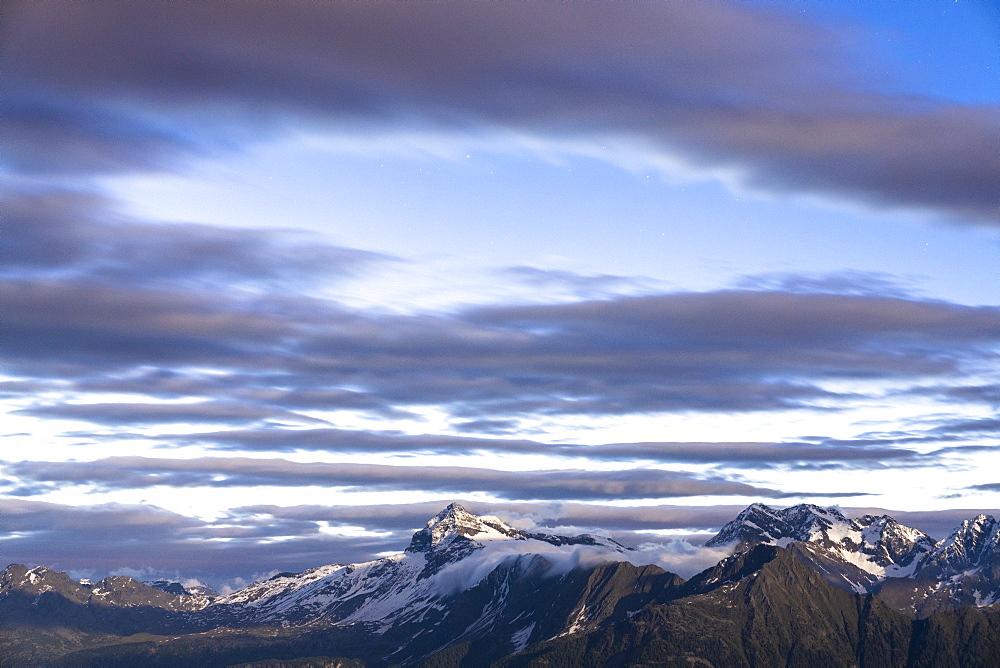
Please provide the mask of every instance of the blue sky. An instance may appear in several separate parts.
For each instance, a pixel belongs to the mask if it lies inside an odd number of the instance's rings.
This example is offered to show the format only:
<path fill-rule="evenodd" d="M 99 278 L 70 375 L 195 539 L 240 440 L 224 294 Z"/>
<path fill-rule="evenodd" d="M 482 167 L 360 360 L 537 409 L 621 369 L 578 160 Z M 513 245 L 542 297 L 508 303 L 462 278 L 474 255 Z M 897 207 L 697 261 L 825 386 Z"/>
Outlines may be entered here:
<path fill-rule="evenodd" d="M 883 508 L 940 538 L 970 513 L 997 508 L 1000 306 L 997 231 L 1000 226 L 1000 12 L 987 2 L 382 3 L 14 3 L 3 23 L 1 166 L 4 174 L 1 407 L 4 412 L 0 530 L 6 558 L 85 574 L 118 572 L 200 578 L 217 584 L 398 550 L 425 519 L 454 499 L 526 526 L 607 531 L 629 543 L 684 537 L 696 544 L 750 502 L 839 504 L 850 513 Z"/>

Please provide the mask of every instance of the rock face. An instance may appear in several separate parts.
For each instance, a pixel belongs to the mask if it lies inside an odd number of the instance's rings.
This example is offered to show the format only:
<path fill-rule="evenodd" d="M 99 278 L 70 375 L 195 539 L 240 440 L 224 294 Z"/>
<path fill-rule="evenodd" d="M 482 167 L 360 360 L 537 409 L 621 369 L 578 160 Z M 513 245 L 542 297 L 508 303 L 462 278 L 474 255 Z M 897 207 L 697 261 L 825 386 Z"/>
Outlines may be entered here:
<path fill-rule="evenodd" d="M 283 573 L 225 596 L 204 596 L 167 581 L 147 585 L 125 577 L 112 577 L 89 585 L 49 569 L 11 565 L 0 573 L 0 665 L 147 666 L 230 665 L 257 660 L 284 666 L 278 659 L 315 656 L 316 665 L 368 666 L 605 665 L 699 665 L 990 666 L 1000 664 L 1000 611 L 989 607 L 1000 595 L 1000 525 L 989 515 L 967 521 L 940 544 L 886 516 L 845 517 L 838 509 L 804 505 L 778 510 L 758 503 L 747 508 L 707 543 L 710 547 L 729 546 L 734 554 L 686 581 L 657 567 L 629 564 L 630 550 L 606 538 L 524 532 L 493 516 L 478 516 L 453 503 L 416 532 L 405 552 L 362 564 L 332 564 L 297 573 Z"/>

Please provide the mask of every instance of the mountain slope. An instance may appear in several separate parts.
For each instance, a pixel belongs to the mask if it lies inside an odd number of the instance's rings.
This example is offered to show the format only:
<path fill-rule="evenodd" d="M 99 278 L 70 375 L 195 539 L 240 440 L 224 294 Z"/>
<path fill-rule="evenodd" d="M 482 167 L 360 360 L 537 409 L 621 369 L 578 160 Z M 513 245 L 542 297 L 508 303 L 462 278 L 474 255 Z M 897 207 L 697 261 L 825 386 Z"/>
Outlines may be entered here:
<path fill-rule="evenodd" d="M 910 634 L 910 621 L 871 598 L 853 595 L 824 583 L 821 577 L 782 548 L 761 544 L 733 556 L 681 586 L 684 595 L 665 603 L 651 604 L 642 611 L 596 632 L 569 638 L 559 638 L 499 662 L 503 666 L 551 665 L 556 666 L 594 666 L 624 665 L 807 666 L 895 666 L 906 665 Z"/>

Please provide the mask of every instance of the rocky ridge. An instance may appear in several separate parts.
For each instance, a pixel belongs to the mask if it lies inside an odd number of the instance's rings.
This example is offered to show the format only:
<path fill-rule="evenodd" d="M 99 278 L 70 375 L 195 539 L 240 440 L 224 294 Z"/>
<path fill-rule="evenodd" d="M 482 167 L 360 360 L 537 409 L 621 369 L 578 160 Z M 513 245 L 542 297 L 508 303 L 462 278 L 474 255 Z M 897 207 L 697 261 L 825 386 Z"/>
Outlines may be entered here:
<path fill-rule="evenodd" d="M 331 564 L 296 573 L 282 573 L 225 596 L 206 596 L 165 580 L 148 585 L 118 575 L 90 585 L 43 567 L 8 566 L 0 575 L 0 664 L 13 658 L 29 665 L 175 665 L 196 660 L 199 665 L 220 665 L 285 656 L 329 656 L 346 665 L 520 665 L 518 657 L 558 658 L 565 665 L 604 665 L 599 661 L 666 660 L 673 656 L 723 661 L 722 665 L 766 665 L 771 659 L 798 657 L 788 665 L 804 665 L 824 655 L 855 658 L 848 665 L 935 665 L 920 662 L 960 646 L 972 665 L 992 651 L 994 640 L 1000 658 L 1000 615 L 989 608 L 1000 596 L 1000 524 L 986 514 L 967 521 L 940 543 L 884 515 L 848 518 L 838 509 L 804 504 L 780 510 L 753 503 L 706 544 L 710 547 L 730 547 L 733 555 L 687 581 L 656 567 L 629 564 L 630 550 L 607 538 L 524 532 L 492 516 L 478 516 L 453 503 L 417 531 L 404 552 L 362 564 Z M 559 557 L 588 550 L 593 558 L 581 561 Z M 806 640 L 810 626 L 825 639 Z M 966 627 L 978 629 L 976 639 L 964 635 Z M 777 614 L 774 622 L 761 626 L 758 620 Z"/>

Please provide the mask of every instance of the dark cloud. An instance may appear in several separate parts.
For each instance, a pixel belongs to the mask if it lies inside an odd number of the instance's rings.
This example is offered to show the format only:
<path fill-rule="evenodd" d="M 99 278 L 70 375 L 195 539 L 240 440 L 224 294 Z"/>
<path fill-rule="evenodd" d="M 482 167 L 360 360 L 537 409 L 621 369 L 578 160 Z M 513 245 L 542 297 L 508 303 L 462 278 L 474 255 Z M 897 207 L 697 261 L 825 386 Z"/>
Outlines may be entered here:
<path fill-rule="evenodd" d="M 942 419 L 939 424 L 928 431 L 931 436 L 937 436 L 941 438 L 965 438 L 1000 434 L 1000 417 L 993 417 L 989 418 L 967 419 Z"/>
<path fill-rule="evenodd" d="M 640 443 L 626 443 L 578 447 L 574 450 L 579 455 L 604 459 L 633 459 L 683 463 L 713 463 L 741 468 L 771 468 L 783 464 L 811 462 L 828 462 L 843 466 L 859 466 L 870 467 L 873 462 L 912 460 L 919 457 L 917 452 L 899 447 L 838 446 L 826 444 L 814 445 L 803 443 L 720 443 L 693 442 L 688 443 L 654 442 Z"/>
<path fill-rule="evenodd" d="M 227 397 L 216 402 L 245 403 L 262 413 L 269 409 L 277 412 L 282 409 L 294 411 L 316 409 L 322 410 L 345 409 L 363 410 L 389 417 L 413 417 L 406 411 L 393 408 L 374 394 L 353 389 L 308 386 L 314 381 L 306 377 L 295 379 L 296 389 L 287 389 L 292 381 L 287 374 L 278 372 L 254 373 L 253 369 L 234 369 L 225 374 L 211 373 L 188 368 L 153 368 L 137 366 L 121 373 L 81 377 L 73 383 L 74 390 L 83 392 L 139 394 L 164 399 L 174 399 L 186 397 Z M 57 387 L 55 383 L 11 381 L 0 384 L 0 394 L 6 390 L 13 396 L 19 393 L 26 394 Z"/>
<path fill-rule="evenodd" d="M 283 322 L 277 312 L 292 304 L 240 297 L 189 293 L 158 289 L 138 289 L 84 281 L 26 280 L 0 279 L 0 307 L 8 316 L 0 336 L 8 364 L 23 375 L 63 377 L 117 372 L 141 366 L 241 365 L 238 361 L 253 353 L 266 360 L 283 337 L 295 332 L 292 322 Z"/>
<path fill-rule="evenodd" d="M 2 113 L 14 121 L 3 138 L 8 166 L 34 171 L 151 169 L 182 156 L 241 145 L 249 134 L 272 134 L 307 120 L 343 131 L 384 130 L 406 125 L 439 130 L 494 128 L 579 140 L 639 139 L 652 157 L 679 158 L 691 168 L 736 175 L 740 185 L 772 191 L 817 193 L 876 206 L 931 209 L 962 220 L 998 223 L 1000 109 L 877 92 L 850 72 L 859 55 L 832 34 L 796 18 L 738 3 L 455 3 L 152 2 L 120 4 L 11 2 L 5 5 L 0 72 L 7 86 Z"/>
<path fill-rule="evenodd" d="M 469 433 L 500 435 L 513 433 L 517 431 L 520 423 L 516 420 L 494 419 L 482 419 L 453 423 L 453 428 L 460 432 Z"/>
<path fill-rule="evenodd" d="M 429 434 L 421 435 L 326 428 L 294 429 L 259 428 L 205 433 L 167 435 L 160 437 L 164 442 L 180 445 L 195 444 L 205 447 L 238 451 L 290 452 L 298 450 L 334 453 L 415 453 L 464 455 L 487 452 L 545 455 L 582 458 L 593 461 L 648 461 L 662 463 L 717 464 L 742 468 L 772 468 L 778 465 L 805 462 L 828 462 L 843 465 L 871 466 L 873 462 L 910 460 L 915 463 L 922 458 L 918 452 L 901 447 L 892 438 L 876 443 L 863 442 L 823 443 L 793 442 L 768 443 L 752 442 L 654 442 L 591 444 L 548 443 L 521 439 L 462 437 Z M 504 425 L 487 426 L 505 432 Z"/>
<path fill-rule="evenodd" d="M 55 384 L 43 381 L 0 381 L 0 397 L 16 397 L 26 395 L 35 394 L 45 390 L 55 389 Z"/>
<path fill-rule="evenodd" d="M 325 423 L 326 421 L 296 413 L 239 403 L 215 401 L 192 403 L 153 404 L 133 403 L 63 404 L 16 410 L 12 413 L 47 418 L 82 420 L 109 426 L 124 425 L 178 423 L 196 424 L 203 423 L 250 423 L 271 420 L 291 421 L 301 423 Z"/>
<path fill-rule="evenodd" d="M 90 462 L 8 462 L 4 467 L 9 480 L 17 482 L 20 496 L 41 493 L 66 484 L 94 485 L 103 489 L 131 489 L 158 486 L 186 487 L 301 486 L 339 487 L 369 491 L 401 491 L 412 490 L 461 494 L 483 492 L 507 499 L 560 499 L 579 500 L 664 498 L 715 495 L 733 495 L 772 498 L 799 496 L 803 493 L 778 491 L 712 476 L 701 477 L 690 473 L 647 468 L 612 471 L 552 470 L 514 472 L 466 467 L 440 466 L 404 466 L 357 464 L 300 463 L 277 459 L 223 458 L 201 458 L 185 460 L 136 457 L 113 457 Z M 842 491 L 816 494 L 826 496 L 853 496 L 857 493 Z"/>
<path fill-rule="evenodd" d="M 5 213 L 0 227 L 5 243 L 5 261 L 0 271 L 8 276 L 67 277 L 137 286 L 179 282 L 186 286 L 235 287 L 242 285 L 292 284 L 307 279 L 336 278 L 354 274 L 375 263 L 389 261 L 389 257 L 375 253 L 329 245 L 306 234 L 290 231 L 225 228 L 186 223 L 153 223 L 129 219 L 117 212 L 115 202 L 90 192 L 65 190 L 7 191 L 4 205 Z"/>
<path fill-rule="evenodd" d="M 913 298 L 913 291 L 905 287 L 898 277 L 880 272 L 866 272 L 850 270 L 823 274 L 777 273 L 747 276 L 738 282 L 738 287 L 742 289 L 775 291 L 802 294 L 825 294 L 852 295 L 876 297 Z"/>
<path fill-rule="evenodd" d="M 995 406 L 1000 406 L 1000 384 L 979 384 L 975 385 L 959 385 L 955 386 L 941 385 L 913 388 L 907 391 L 908 395 L 929 396 L 948 401 L 984 403 Z"/>
<path fill-rule="evenodd" d="M 944 302 L 829 294 L 798 294 L 780 291 L 748 291 L 732 290 L 707 293 L 689 293 L 580 302 L 569 304 L 482 309 L 471 314 L 471 320 L 506 327 L 533 327 L 551 331 L 581 330 L 613 324 L 621 329 L 628 327 L 637 343 L 667 339 L 694 349 L 696 341 L 729 341 L 739 332 L 746 338 L 747 345 L 765 349 L 794 342 L 804 346 L 842 341 L 848 344 L 871 337 L 884 337 L 885 344 L 919 334 L 926 345 L 952 338 L 961 343 L 994 341 L 996 334 L 994 327 L 1000 314 L 996 307 L 968 307 Z"/>
<path fill-rule="evenodd" d="M 179 444 L 193 443 L 204 446 L 241 451 L 268 451 L 289 452 L 298 450 L 349 453 L 404 453 L 469 454 L 482 451 L 521 453 L 561 453 L 563 446 L 551 445 L 523 439 L 478 438 L 428 434 L 424 435 L 412 435 L 388 431 L 383 432 L 327 428 L 290 430 L 276 429 L 251 429 L 204 433 L 167 435 L 162 438 L 166 441 Z"/>
<path fill-rule="evenodd" d="M 970 490 L 978 491 L 995 492 L 1000 492 L 1000 483 L 988 483 L 984 484 L 973 485 L 963 489 Z"/>
<path fill-rule="evenodd" d="M 288 410 L 343 407 L 387 413 L 414 405 L 442 405 L 462 421 L 515 419 L 522 414 L 617 414 L 684 410 L 741 411 L 833 406 L 856 397 L 818 388 L 821 379 L 955 379 L 971 364 L 990 359 L 1000 331 L 1000 309 L 888 297 L 755 291 L 668 294 L 537 306 L 484 308 L 447 315 L 398 315 L 351 311 L 330 302 L 297 295 L 189 292 L 163 287 L 131 287 L 86 280 L 0 279 L 0 307 L 7 316 L 0 338 L 9 368 L 27 377 L 76 379 L 87 386 L 142 390 L 140 379 L 151 378 L 146 392 L 176 396 L 185 386 L 197 396 L 248 402 Z"/>
<path fill-rule="evenodd" d="M 201 139 L 176 129 L 168 119 L 144 117 L 142 113 L 123 105 L 100 105 L 69 97 L 20 97 L 15 93 L 4 98 L 0 106 L 4 114 L 4 122 L 0 127 L 0 141 L 4 147 L 0 164 L 21 173 L 69 175 L 128 171 L 167 170 L 176 164 L 178 157 L 209 154 L 211 148 Z"/>
<path fill-rule="evenodd" d="M 623 276 L 606 274 L 586 275 L 573 272 L 525 266 L 517 266 L 499 270 L 497 273 L 505 278 L 519 281 L 550 294 L 554 291 L 564 291 L 580 299 L 606 298 L 620 295 L 624 293 L 651 292 L 658 281 L 631 276 Z"/>

